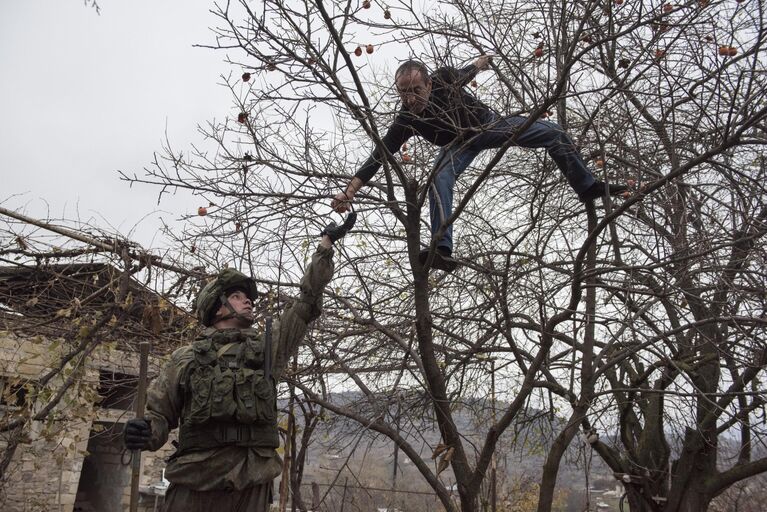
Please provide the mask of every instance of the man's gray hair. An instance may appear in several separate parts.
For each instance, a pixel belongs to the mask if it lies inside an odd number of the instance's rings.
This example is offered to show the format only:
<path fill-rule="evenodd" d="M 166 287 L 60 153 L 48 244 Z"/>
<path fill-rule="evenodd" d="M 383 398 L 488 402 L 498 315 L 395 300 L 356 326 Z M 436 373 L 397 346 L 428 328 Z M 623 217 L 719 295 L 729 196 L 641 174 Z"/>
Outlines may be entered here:
<path fill-rule="evenodd" d="M 395 81 L 402 75 L 411 71 L 415 70 L 421 73 L 424 78 L 424 81 L 429 80 L 430 72 L 428 68 L 423 62 L 413 59 L 409 59 L 401 64 L 397 69 L 395 73 Z"/>

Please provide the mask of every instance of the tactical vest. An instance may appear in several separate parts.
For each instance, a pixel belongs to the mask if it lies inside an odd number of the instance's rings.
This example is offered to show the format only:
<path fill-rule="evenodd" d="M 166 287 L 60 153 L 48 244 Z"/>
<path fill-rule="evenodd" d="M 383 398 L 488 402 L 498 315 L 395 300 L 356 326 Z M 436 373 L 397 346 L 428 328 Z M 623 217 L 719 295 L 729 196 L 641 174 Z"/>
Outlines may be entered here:
<path fill-rule="evenodd" d="M 193 357 L 186 370 L 184 400 L 180 430 L 178 453 L 208 449 L 231 445 L 270 448 L 280 447 L 277 424 L 276 384 L 271 375 L 271 353 L 260 333 L 253 329 L 233 329 L 215 332 L 211 337 L 197 340 L 192 344 Z"/>

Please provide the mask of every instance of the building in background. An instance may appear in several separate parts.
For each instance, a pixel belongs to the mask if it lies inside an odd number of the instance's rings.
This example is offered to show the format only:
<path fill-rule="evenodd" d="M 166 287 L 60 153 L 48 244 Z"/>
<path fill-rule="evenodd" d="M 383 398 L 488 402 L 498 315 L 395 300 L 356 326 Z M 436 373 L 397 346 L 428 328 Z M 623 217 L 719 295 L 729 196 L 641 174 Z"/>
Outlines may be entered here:
<path fill-rule="evenodd" d="M 0 267 L 0 507 L 4 512 L 56 510 L 61 512 L 112 511 L 128 510 L 131 478 L 130 453 L 124 450 L 121 435 L 124 422 L 133 417 L 138 379 L 138 342 L 150 340 L 149 379 L 158 372 L 166 356 L 190 335 L 186 330 L 195 328 L 189 316 L 128 275 L 106 263 Z M 162 450 L 142 453 L 140 510 L 159 510 L 166 483 L 163 473 L 165 460 L 175 450 L 169 442 Z M 126 297 L 115 315 L 115 301 L 121 286 L 128 288 Z"/>

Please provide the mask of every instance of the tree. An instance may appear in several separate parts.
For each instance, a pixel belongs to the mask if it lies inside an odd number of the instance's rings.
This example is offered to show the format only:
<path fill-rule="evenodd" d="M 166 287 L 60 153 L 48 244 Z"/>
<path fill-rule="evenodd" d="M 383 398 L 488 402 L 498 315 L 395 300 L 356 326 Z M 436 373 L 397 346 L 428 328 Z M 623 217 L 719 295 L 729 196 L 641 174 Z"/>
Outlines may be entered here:
<path fill-rule="evenodd" d="M 416 140 L 406 158 L 388 153 L 379 181 L 371 182 L 358 205 L 363 223 L 340 251 L 338 277 L 292 382 L 310 401 L 391 439 L 419 470 L 447 510 L 479 510 L 481 491 L 500 437 L 540 409 L 567 416 L 551 444 L 541 476 L 538 511 L 551 511 L 560 461 L 579 432 L 624 483 L 632 510 L 703 510 L 713 498 L 734 483 L 766 470 L 764 454 L 754 449 L 765 435 L 756 419 L 762 412 L 761 372 L 764 365 L 764 168 L 761 146 L 765 141 L 764 25 L 753 3 L 695 2 L 686 5 L 604 2 L 540 2 L 533 4 L 458 1 L 422 11 L 408 3 L 385 9 L 344 2 L 292 2 L 273 0 L 254 11 L 247 2 L 231 2 L 217 10 L 216 48 L 225 49 L 236 71 L 224 79 L 236 99 L 232 117 L 203 127 L 206 143 L 187 154 L 166 146 L 143 176 L 124 176 L 128 181 L 199 194 L 207 208 L 176 241 L 207 266 L 235 265 L 260 277 L 273 304 L 296 279 L 310 249 L 301 242 L 321 228 L 327 200 L 347 182 L 374 142 L 377 146 L 396 106 L 388 87 L 397 61 L 415 55 L 433 65 L 460 65 L 482 52 L 495 54 L 494 74 L 481 77 L 475 94 L 501 113 L 528 113 L 531 120 L 551 114 L 581 144 L 601 176 L 636 182 L 636 193 L 628 200 L 582 207 L 566 189 L 543 154 L 506 148 L 483 155 L 459 182 L 455 222 L 462 268 L 452 274 L 428 273 L 417 259 L 418 250 L 435 242 L 422 236 L 422 211 L 430 184 L 433 148 Z M 478 406 L 473 397 L 489 394 L 491 370 L 509 404 L 490 415 L 482 438 L 468 440 L 454 416 L 456 408 Z M 437 468 L 419 448 L 419 426 L 425 417 L 438 425 L 442 440 L 432 445 Z M 735 461 L 722 460 L 716 446 L 736 427 L 741 432 Z M 365 404 L 340 404 L 329 390 L 351 386 L 363 392 Z M 356 57 L 354 49 L 374 43 L 375 52 Z M 458 497 L 456 503 L 445 476 L 454 476 Z M 690 407 L 694 418 L 682 414 L 679 407 Z"/>

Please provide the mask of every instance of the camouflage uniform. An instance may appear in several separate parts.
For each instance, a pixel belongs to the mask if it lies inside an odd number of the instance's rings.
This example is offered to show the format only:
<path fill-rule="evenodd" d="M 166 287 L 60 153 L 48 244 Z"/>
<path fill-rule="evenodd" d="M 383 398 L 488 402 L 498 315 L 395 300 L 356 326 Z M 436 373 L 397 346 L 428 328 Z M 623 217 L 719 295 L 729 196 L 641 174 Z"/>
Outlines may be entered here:
<path fill-rule="evenodd" d="M 268 509 L 271 501 L 272 480 L 281 473 L 282 462 L 275 450 L 279 445 L 277 425 L 276 386 L 287 364 L 303 339 L 308 324 L 320 315 L 322 293 L 333 272 L 332 248 L 318 247 L 300 283 L 300 296 L 285 309 L 275 324 L 270 357 L 266 352 L 263 333 L 255 329 L 206 329 L 192 344 L 176 350 L 148 390 L 146 419 L 151 422 L 151 439 L 147 448 L 155 451 L 166 443 L 169 431 L 180 425 L 178 450 L 168 463 L 165 476 L 172 483 L 166 495 L 165 511 L 241 511 L 256 512 Z"/>

